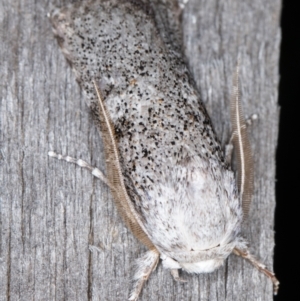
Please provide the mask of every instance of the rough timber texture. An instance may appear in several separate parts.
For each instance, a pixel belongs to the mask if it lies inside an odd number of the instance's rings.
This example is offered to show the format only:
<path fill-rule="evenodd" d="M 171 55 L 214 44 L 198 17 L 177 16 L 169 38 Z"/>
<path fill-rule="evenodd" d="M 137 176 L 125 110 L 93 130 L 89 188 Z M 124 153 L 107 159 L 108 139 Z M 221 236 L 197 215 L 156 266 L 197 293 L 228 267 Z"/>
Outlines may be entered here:
<path fill-rule="evenodd" d="M 126 300 L 129 291 L 133 260 L 145 250 L 126 229 L 117 214 L 108 188 L 85 171 L 74 165 L 48 158 L 47 151 L 53 150 L 76 157 L 80 157 L 103 169 L 104 161 L 102 145 L 76 81 L 53 36 L 46 15 L 52 5 L 65 5 L 69 1 L 44 1 L 22 0 L 10 1 L 0 0 L 1 41 L 0 54 L 0 71 L 2 76 L 0 118 L 0 161 L 0 300 Z M 252 252 L 271 268 L 274 243 L 273 230 L 275 164 L 274 160 L 277 138 L 278 116 L 277 98 L 279 45 L 280 39 L 279 24 L 280 0 L 267 0 L 262 4 L 259 0 L 234 1 L 200 0 L 180 1 L 181 8 L 169 5 L 171 0 L 153 0 L 160 14 L 162 26 L 175 28 L 182 21 L 183 40 L 174 33 L 174 43 L 183 43 L 187 62 L 210 114 L 217 133 L 224 144 L 229 136 L 229 101 L 232 88 L 232 77 L 238 54 L 241 62 L 242 103 L 245 115 L 259 113 L 259 120 L 251 128 L 251 140 L 255 161 L 255 195 L 249 217 L 244 227 L 244 234 L 250 242 Z M 152 275 L 144 288 L 140 300 L 219 300 L 272 300 L 272 286 L 270 281 L 242 259 L 231 255 L 225 265 L 214 273 L 200 276 L 183 274 L 188 283 L 175 283 L 168 272 L 159 267 Z"/>

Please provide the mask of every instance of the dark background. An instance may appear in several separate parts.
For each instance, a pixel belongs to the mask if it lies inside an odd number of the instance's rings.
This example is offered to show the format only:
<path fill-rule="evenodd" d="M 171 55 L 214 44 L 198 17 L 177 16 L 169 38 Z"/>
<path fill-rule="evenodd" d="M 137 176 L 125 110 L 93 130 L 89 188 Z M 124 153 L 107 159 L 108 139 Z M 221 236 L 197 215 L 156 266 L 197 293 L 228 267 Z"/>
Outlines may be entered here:
<path fill-rule="evenodd" d="M 274 298 L 275 301 L 290 300 L 300 300 L 300 267 L 299 263 L 300 255 L 300 214 L 300 194 L 298 189 L 300 188 L 300 178 L 299 174 L 300 168 L 299 160 L 300 152 L 300 133 L 298 132 L 300 120 L 300 74 L 300 1 L 284 0 L 282 4 L 282 15 L 281 19 L 282 33 L 282 37 L 280 67 L 280 73 L 281 77 L 279 91 L 279 104 L 281 108 L 280 126 L 279 133 L 279 140 L 277 152 L 277 204 L 275 218 L 275 239 L 276 243 L 275 252 L 275 271 L 280 283 L 279 295 Z"/>

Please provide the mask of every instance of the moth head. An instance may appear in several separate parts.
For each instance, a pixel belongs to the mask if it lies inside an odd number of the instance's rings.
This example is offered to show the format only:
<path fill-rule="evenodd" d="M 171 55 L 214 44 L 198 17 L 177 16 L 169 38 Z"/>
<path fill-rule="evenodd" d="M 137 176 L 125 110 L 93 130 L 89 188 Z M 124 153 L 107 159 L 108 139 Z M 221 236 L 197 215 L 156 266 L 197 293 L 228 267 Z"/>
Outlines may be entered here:
<path fill-rule="evenodd" d="M 179 261 L 184 258 L 177 258 L 179 259 L 178 263 L 182 269 L 189 273 L 208 273 L 212 272 L 222 266 L 227 257 L 232 253 L 235 248 L 243 249 L 247 248 L 247 241 L 240 236 L 235 236 L 230 243 L 228 242 L 222 245 L 222 243 L 214 248 L 203 251 L 197 252 L 192 252 L 192 251 L 188 254 L 186 254 L 186 259 L 189 258 L 189 260 Z"/>
<path fill-rule="evenodd" d="M 218 268 L 223 264 L 226 257 L 224 258 L 218 258 L 205 260 L 191 263 L 180 263 L 181 268 L 187 272 L 190 273 L 208 273 L 212 272 Z"/>
<path fill-rule="evenodd" d="M 209 273 L 215 270 L 221 266 L 224 262 L 227 257 L 233 252 L 233 249 L 237 247 L 242 248 L 246 248 L 246 241 L 238 236 L 230 242 L 225 242 L 227 243 L 217 245 L 217 246 L 209 249 L 203 250 L 198 251 L 194 250 L 179 252 L 168 252 L 167 254 L 161 255 L 162 262 L 164 267 L 168 269 L 182 269 L 189 273 Z"/>

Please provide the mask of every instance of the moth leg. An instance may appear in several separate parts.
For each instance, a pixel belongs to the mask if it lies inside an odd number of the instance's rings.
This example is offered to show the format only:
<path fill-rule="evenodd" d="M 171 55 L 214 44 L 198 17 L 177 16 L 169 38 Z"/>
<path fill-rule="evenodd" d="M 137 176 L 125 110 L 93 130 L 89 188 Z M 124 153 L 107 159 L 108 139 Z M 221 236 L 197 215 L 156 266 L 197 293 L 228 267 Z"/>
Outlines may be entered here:
<path fill-rule="evenodd" d="M 247 118 L 245 122 L 245 126 L 248 128 L 250 126 L 252 126 L 253 122 L 258 119 L 258 114 L 255 113 L 253 114 L 249 117 Z"/>
<path fill-rule="evenodd" d="M 92 174 L 93 175 L 99 179 L 111 188 L 112 188 L 109 183 L 107 179 L 101 171 L 97 168 L 92 166 L 86 162 L 80 159 L 78 159 L 68 156 L 64 156 L 60 154 L 58 154 L 52 151 L 48 151 L 48 156 L 59 159 L 60 160 L 64 160 L 64 161 L 76 164 L 81 167 L 86 169 L 90 171 Z"/>
<path fill-rule="evenodd" d="M 174 280 L 176 281 L 183 282 L 187 282 L 187 281 L 181 278 L 180 279 L 179 273 L 179 269 L 181 269 L 181 267 L 178 263 L 178 262 L 171 258 L 163 254 L 161 254 L 162 263 L 164 268 L 167 269 L 169 269 Z"/>
<path fill-rule="evenodd" d="M 130 294 L 129 301 L 135 301 L 137 300 L 140 293 L 145 282 L 149 277 L 151 273 L 151 272 L 155 270 L 159 260 L 159 254 L 157 250 L 150 250 L 145 253 L 142 257 L 136 260 L 136 269 L 133 280 L 134 282 L 133 287 Z"/>
<path fill-rule="evenodd" d="M 229 166 L 231 165 L 232 157 L 233 148 L 233 144 L 229 142 L 225 147 L 225 161 Z M 232 140 L 231 138 L 230 141 Z"/>
<path fill-rule="evenodd" d="M 231 135 L 229 142 L 226 144 L 225 149 L 225 163 L 226 161 L 228 165 L 231 165 L 232 154 L 233 150 L 233 143 L 232 143 L 235 137 L 236 133 L 236 131 L 234 131 Z M 252 126 L 253 122 L 258 119 L 258 115 L 256 114 L 252 114 L 249 118 L 248 117 L 242 127 L 247 128 L 250 126 Z"/>
<path fill-rule="evenodd" d="M 171 269 L 170 272 L 171 270 L 171 274 L 174 280 L 178 282 L 186 282 L 188 281 L 184 279 L 179 276 L 179 269 Z"/>
<path fill-rule="evenodd" d="M 268 278 L 270 278 L 273 283 L 274 295 L 277 295 L 278 290 L 279 286 L 279 282 L 276 277 L 274 273 L 272 271 L 268 270 L 266 266 L 262 263 L 257 260 L 248 250 L 243 250 L 236 248 L 235 247 L 233 251 L 236 255 L 240 256 L 249 261 L 261 272 L 265 274 Z"/>

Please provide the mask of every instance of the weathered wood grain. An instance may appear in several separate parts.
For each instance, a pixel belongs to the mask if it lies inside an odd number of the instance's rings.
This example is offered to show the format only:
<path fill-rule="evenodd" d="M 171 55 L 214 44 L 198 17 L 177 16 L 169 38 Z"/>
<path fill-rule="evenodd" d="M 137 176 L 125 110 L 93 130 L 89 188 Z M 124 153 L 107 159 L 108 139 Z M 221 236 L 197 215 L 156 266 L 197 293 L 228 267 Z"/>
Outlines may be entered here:
<path fill-rule="evenodd" d="M 1 39 L 0 50 L 1 89 L 0 126 L 0 178 L 0 300 L 126 300 L 129 291 L 133 260 L 145 250 L 127 230 L 118 216 L 108 188 L 79 167 L 49 158 L 46 153 L 51 150 L 82 158 L 103 169 L 103 159 L 102 142 L 94 126 L 75 79 L 52 34 L 51 27 L 46 15 L 52 5 L 63 5 L 69 1 L 0 0 Z M 221 140 L 225 143 L 230 133 L 229 117 L 230 113 L 229 103 L 233 73 L 238 55 L 241 61 L 242 104 L 246 115 L 258 112 L 259 118 L 250 131 L 255 161 L 255 195 L 249 217 L 244 227 L 245 236 L 249 239 L 253 253 L 271 268 L 274 243 L 273 230 L 275 198 L 275 153 L 278 125 L 277 89 L 278 85 L 278 62 L 280 35 L 279 26 L 280 1 L 236 0 L 198 0 L 180 1 L 183 10 L 178 7 L 173 10 L 171 0 L 153 0 L 165 26 L 175 27 L 182 24 L 183 40 L 174 32 L 174 43 L 183 43 L 186 59 Z M 140 300 L 219 300 L 272 300 L 272 283 L 248 263 L 232 255 L 221 269 L 209 275 L 183 275 L 188 283 L 175 283 L 169 273 L 159 266 L 150 278 L 142 293 Z"/>

